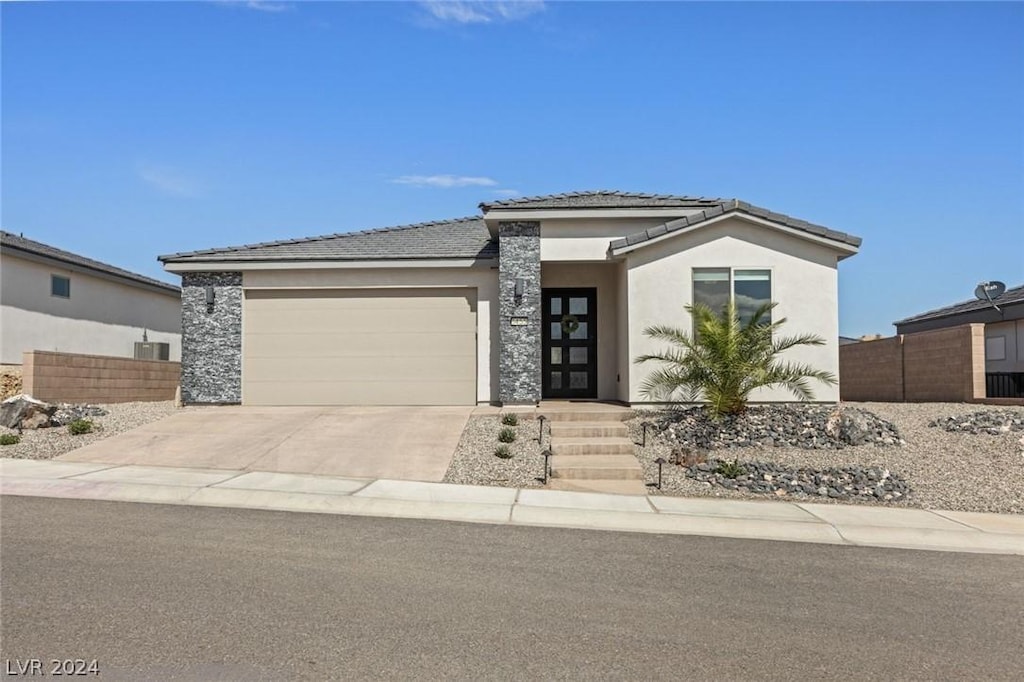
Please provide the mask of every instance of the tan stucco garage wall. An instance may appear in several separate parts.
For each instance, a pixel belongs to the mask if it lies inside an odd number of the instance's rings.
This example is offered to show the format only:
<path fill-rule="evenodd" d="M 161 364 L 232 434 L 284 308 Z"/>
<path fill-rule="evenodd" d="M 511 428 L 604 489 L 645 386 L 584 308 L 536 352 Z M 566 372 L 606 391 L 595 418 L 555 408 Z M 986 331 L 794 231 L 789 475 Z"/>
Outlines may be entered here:
<path fill-rule="evenodd" d="M 477 329 L 476 343 L 477 361 L 477 401 L 482 402 L 498 401 L 497 269 L 486 266 L 462 268 L 354 268 L 350 269 L 256 270 L 243 272 L 243 289 L 314 289 L 319 288 L 342 289 L 435 288 L 442 287 L 475 289 Z M 243 330 L 245 321 L 243 312 Z"/>
<path fill-rule="evenodd" d="M 141 341 L 144 328 L 150 342 L 167 342 L 170 347 L 170 361 L 180 361 L 181 304 L 178 294 L 144 289 L 84 273 L 16 257 L 4 250 L 0 267 L 0 363 L 20 365 L 24 351 L 39 350 L 124 357 L 133 357 L 135 341 Z M 51 274 L 68 277 L 71 283 L 70 298 L 51 297 Z"/>
<path fill-rule="evenodd" d="M 793 348 L 785 357 L 789 360 L 803 363 L 838 374 L 838 302 L 837 253 L 827 247 L 737 218 L 731 218 L 688 234 L 676 236 L 634 251 L 628 255 L 629 352 L 632 357 L 656 351 L 661 346 L 644 335 L 641 330 L 653 324 L 668 324 L 690 330 L 693 323 L 683 306 L 692 302 L 692 268 L 730 267 L 744 269 L 770 269 L 772 274 L 772 300 L 779 303 L 772 319 L 789 318 L 781 330 L 784 335 L 812 333 L 825 339 L 826 346 Z M 653 365 L 633 365 L 629 380 L 631 401 L 644 402 L 640 392 L 641 383 Z M 750 398 L 755 401 L 789 401 L 795 399 L 784 389 L 757 390 Z M 814 381 L 812 385 L 817 401 L 838 401 L 839 388 Z"/>
<path fill-rule="evenodd" d="M 619 393 L 618 344 L 618 298 L 617 273 L 621 265 L 617 263 L 542 263 L 541 278 L 543 288 L 596 288 L 598 323 L 597 339 L 598 351 L 597 355 L 598 399 L 616 399 Z"/>

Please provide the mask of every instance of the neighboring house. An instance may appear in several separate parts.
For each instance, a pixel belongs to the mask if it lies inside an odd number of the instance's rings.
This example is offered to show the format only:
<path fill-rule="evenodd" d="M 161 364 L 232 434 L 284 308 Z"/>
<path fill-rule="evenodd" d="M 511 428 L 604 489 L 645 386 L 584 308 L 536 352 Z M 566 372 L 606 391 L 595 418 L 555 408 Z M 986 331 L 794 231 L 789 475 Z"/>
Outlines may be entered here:
<path fill-rule="evenodd" d="M 984 323 L 986 384 L 988 397 L 1024 397 L 1024 284 L 1008 289 L 992 303 L 975 298 L 893 322 L 898 334 L 902 335 L 953 327 L 973 323 Z"/>
<path fill-rule="evenodd" d="M 142 341 L 145 334 L 149 342 L 169 343 L 171 360 L 179 360 L 181 317 L 180 289 L 176 286 L 137 274 L 4 231 L 0 233 L 0 358 L 1 364 L 21 364 L 24 351 L 40 350 L 127 357 L 133 357 L 135 342 Z"/>
<path fill-rule="evenodd" d="M 838 343 L 839 341 L 839 345 L 846 345 L 858 343 L 861 341 L 859 338 L 848 337 L 844 336 L 839 336 Z"/>
<path fill-rule="evenodd" d="M 684 306 L 697 301 L 717 306 L 734 296 L 744 317 L 765 300 L 777 301 L 776 318 L 787 317 L 786 334 L 812 333 L 831 340 L 825 346 L 794 349 L 786 358 L 838 373 L 837 264 L 857 252 L 861 239 L 737 201 L 601 191 L 480 203 L 482 215 L 406 226 L 160 256 L 167 270 L 183 275 L 182 397 L 186 403 L 239 403 L 257 405 L 347 404 L 533 404 L 542 399 L 599 399 L 643 403 L 640 386 L 651 365 L 636 365 L 633 359 L 661 347 L 643 333 L 652 324 L 691 326 Z M 814 385 L 817 400 L 838 401 L 838 387 Z M 754 400 L 793 400 L 788 391 L 760 390 Z"/>

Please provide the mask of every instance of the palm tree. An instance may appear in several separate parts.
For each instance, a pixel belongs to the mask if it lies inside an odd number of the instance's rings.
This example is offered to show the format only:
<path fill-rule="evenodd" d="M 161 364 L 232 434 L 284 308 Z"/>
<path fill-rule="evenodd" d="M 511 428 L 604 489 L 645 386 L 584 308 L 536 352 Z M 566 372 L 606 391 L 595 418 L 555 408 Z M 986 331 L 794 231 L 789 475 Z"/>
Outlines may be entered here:
<path fill-rule="evenodd" d="M 712 417 L 739 414 L 745 410 L 750 392 L 759 387 L 781 386 L 789 390 L 801 401 L 814 399 L 809 379 L 816 379 L 828 385 L 837 383 L 835 375 L 803 364 L 784 362 L 778 356 L 794 346 L 824 346 L 824 338 L 809 334 L 775 338 L 775 334 L 787 319 L 770 322 L 770 313 L 777 303 L 766 303 L 759 307 L 749 321 L 742 325 L 734 302 L 730 301 L 719 316 L 703 303 L 685 307 L 695 320 L 695 334 L 667 326 L 651 326 L 643 331 L 648 337 L 670 343 L 668 350 L 635 358 L 636 363 L 656 361 L 664 364 L 648 376 L 641 386 L 641 395 L 657 401 L 706 401 Z"/>

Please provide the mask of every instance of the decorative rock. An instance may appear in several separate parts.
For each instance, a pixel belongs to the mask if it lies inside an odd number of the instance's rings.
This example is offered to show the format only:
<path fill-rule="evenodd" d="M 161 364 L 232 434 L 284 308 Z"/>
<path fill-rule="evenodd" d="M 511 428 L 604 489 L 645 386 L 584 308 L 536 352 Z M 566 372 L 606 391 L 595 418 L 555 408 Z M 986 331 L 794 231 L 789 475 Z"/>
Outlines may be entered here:
<path fill-rule="evenodd" d="M 652 420 L 653 428 L 661 430 L 668 439 L 680 446 L 703 449 L 745 447 L 796 447 L 812 449 L 837 449 L 853 446 L 871 444 L 881 447 L 905 444 L 895 426 L 863 409 L 845 406 L 815 405 L 751 405 L 742 415 L 725 417 L 715 422 L 703 406 L 682 407 L 661 413 Z"/>
<path fill-rule="evenodd" d="M 34 423 L 39 420 L 33 419 L 34 414 L 44 414 L 41 426 L 49 426 L 49 417 L 57 410 L 56 406 L 37 400 L 26 394 L 21 394 L 7 399 L 0 403 L 0 425 L 9 428 L 38 428 L 34 426 L 22 426 L 27 419 Z"/>
<path fill-rule="evenodd" d="M 1013 410 L 987 410 L 967 414 L 936 419 L 929 422 L 928 426 L 941 428 L 948 432 L 964 432 L 972 434 L 981 434 L 998 435 L 1012 431 L 1024 431 L 1024 412 Z"/>
<path fill-rule="evenodd" d="M 821 471 L 807 468 L 789 469 L 776 463 L 756 461 L 737 461 L 745 473 L 732 478 L 720 473 L 720 468 L 731 461 L 710 459 L 705 463 L 685 468 L 686 477 L 705 484 L 730 489 L 777 496 L 800 495 L 823 497 L 842 500 L 852 497 L 872 498 L 889 501 L 902 499 L 910 492 L 909 487 L 902 479 L 887 470 L 870 467 L 853 467 L 833 468 Z"/>

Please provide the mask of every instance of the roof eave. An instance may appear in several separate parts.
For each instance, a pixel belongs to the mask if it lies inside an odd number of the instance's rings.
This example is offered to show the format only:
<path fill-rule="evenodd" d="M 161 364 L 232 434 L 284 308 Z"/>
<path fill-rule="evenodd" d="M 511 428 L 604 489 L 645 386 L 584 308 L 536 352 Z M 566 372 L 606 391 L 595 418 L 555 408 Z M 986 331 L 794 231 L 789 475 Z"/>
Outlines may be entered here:
<path fill-rule="evenodd" d="M 817 229 L 815 233 L 753 214 L 740 208 L 734 208 L 713 212 L 705 217 L 695 220 L 685 218 L 652 228 L 611 242 L 609 246 L 609 253 L 614 256 L 622 256 L 635 250 L 661 242 L 681 234 L 686 234 L 715 224 L 729 218 L 739 217 L 752 222 L 784 231 L 796 237 L 824 245 L 839 251 L 840 260 L 858 253 L 862 240 L 858 237 L 835 232 L 819 226 L 807 224 Z M 833 237 L 831 234 L 847 237 L 849 241 Z"/>

